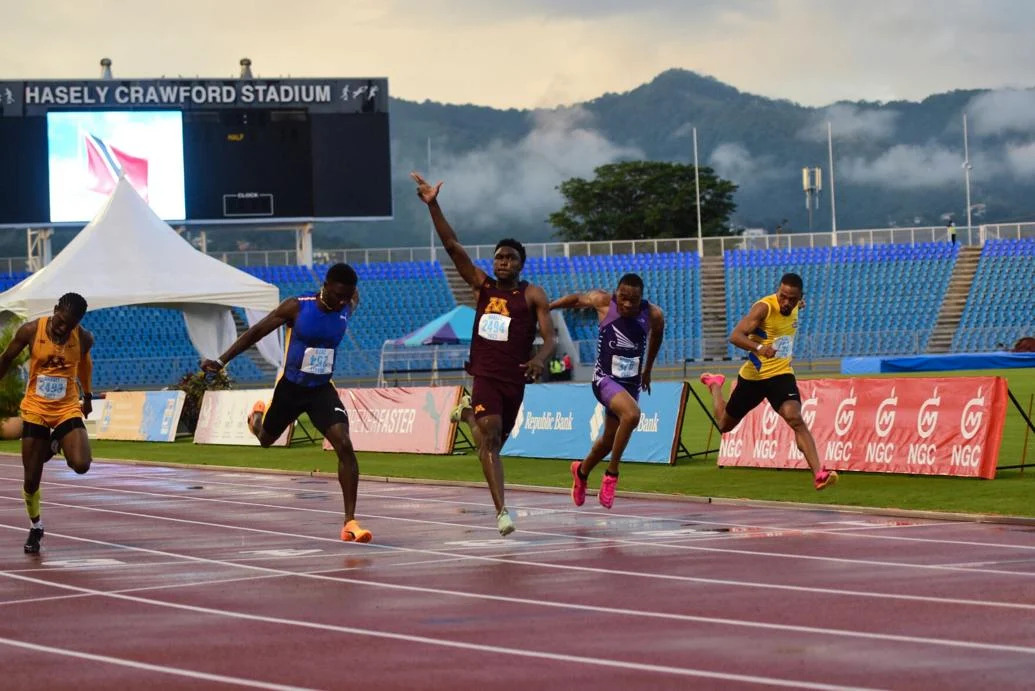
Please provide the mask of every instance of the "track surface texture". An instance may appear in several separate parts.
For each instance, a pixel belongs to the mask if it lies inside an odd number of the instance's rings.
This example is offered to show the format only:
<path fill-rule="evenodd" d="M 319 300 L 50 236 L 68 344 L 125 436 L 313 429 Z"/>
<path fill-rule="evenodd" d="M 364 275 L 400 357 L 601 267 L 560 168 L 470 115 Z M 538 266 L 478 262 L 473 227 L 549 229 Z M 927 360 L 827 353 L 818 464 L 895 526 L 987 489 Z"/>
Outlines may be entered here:
<path fill-rule="evenodd" d="M 486 488 L 361 481 L 358 512 L 375 539 L 369 545 L 340 542 L 341 495 L 335 478 L 96 462 L 88 475 L 78 477 L 56 459 L 45 468 L 42 500 L 46 532 L 39 555 L 22 553 L 28 525 L 20 494 L 22 473 L 19 459 L 0 455 L 0 664 L 5 688 L 233 688 L 521 689 L 852 688 L 915 689 L 1030 688 L 1035 670 L 1035 527 L 901 518 L 807 508 L 712 504 L 619 496 L 609 512 L 591 495 L 580 509 L 564 494 L 508 489 L 518 531 L 500 539 Z"/>

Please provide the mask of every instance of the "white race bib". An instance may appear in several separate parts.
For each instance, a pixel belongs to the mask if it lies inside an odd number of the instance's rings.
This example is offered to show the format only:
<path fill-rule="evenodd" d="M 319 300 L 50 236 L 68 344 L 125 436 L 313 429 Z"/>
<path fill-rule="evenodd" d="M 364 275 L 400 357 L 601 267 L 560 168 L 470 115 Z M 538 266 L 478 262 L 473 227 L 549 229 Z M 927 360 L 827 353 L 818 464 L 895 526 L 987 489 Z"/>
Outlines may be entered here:
<path fill-rule="evenodd" d="M 611 368 L 613 376 L 620 378 L 630 378 L 635 376 L 639 373 L 640 357 L 629 358 L 613 354 L 612 359 Z"/>
<path fill-rule="evenodd" d="M 776 351 L 775 358 L 791 358 L 793 355 L 794 336 L 783 336 L 774 339 L 772 346 Z"/>
<path fill-rule="evenodd" d="M 300 368 L 300 372 L 319 375 L 324 375 L 331 374 L 333 370 L 334 358 L 334 350 L 327 348 L 311 348 L 305 349 Z"/>
<path fill-rule="evenodd" d="M 503 342 L 508 340 L 511 317 L 495 313 L 484 313 L 479 320 L 478 335 L 488 340 Z"/>
<path fill-rule="evenodd" d="M 48 400 L 60 400 L 66 397 L 68 381 L 65 377 L 55 377 L 44 375 L 38 375 L 36 381 L 36 394 L 41 397 Z"/>

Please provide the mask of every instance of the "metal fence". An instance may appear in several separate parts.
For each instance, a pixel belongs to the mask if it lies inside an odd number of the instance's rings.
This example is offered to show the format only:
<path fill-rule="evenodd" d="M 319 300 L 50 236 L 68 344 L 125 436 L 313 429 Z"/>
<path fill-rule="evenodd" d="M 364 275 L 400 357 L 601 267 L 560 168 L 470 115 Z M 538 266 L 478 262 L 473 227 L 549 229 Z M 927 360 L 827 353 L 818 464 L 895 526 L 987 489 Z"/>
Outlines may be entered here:
<path fill-rule="evenodd" d="M 950 241 L 946 226 L 861 229 L 832 232 L 770 234 L 748 237 L 736 235 L 701 238 L 700 249 L 703 256 L 719 256 L 728 251 L 744 249 L 782 249 L 855 245 L 908 244 Z M 529 257 L 562 257 L 699 251 L 698 239 L 693 237 L 667 239 L 625 240 L 586 242 L 553 242 L 524 244 Z M 313 249 L 314 263 L 359 263 L 437 260 L 444 263 L 450 261 L 442 247 L 425 247 L 395 248 L 355 248 Z M 996 224 L 957 228 L 957 242 L 963 245 L 980 245 L 990 239 L 1012 239 L 1035 236 L 1035 222 Z M 295 249 L 214 252 L 209 253 L 224 262 L 236 266 L 266 266 L 297 265 L 298 255 Z M 0 272 L 12 273 L 28 270 L 26 257 L 0 257 Z M 464 247 L 474 259 L 491 259 L 495 245 L 471 245 Z"/>
<path fill-rule="evenodd" d="M 728 251 L 744 249 L 786 249 L 857 245 L 910 244 L 950 241 L 947 226 L 924 226 L 926 227 L 861 229 L 832 232 L 770 234 L 750 237 L 739 236 L 706 237 L 701 239 L 700 249 L 704 256 L 720 256 Z M 668 239 L 622 240 L 587 242 L 565 242 L 525 243 L 528 257 L 562 257 L 680 252 L 698 252 L 698 241 L 695 237 Z M 433 249 L 426 246 L 402 248 L 346 248 L 313 250 L 315 263 L 359 263 L 436 260 L 448 263 L 448 256 L 440 246 Z M 980 245 L 989 239 L 1012 239 L 1035 236 L 1035 221 L 1026 223 L 996 224 L 957 228 L 957 242 L 962 245 Z M 213 253 L 221 260 L 236 266 L 263 266 L 293 264 L 298 260 L 294 249 L 288 250 L 225 252 Z M 471 245 L 464 247 L 474 259 L 489 259 L 493 256 L 495 245 Z"/>

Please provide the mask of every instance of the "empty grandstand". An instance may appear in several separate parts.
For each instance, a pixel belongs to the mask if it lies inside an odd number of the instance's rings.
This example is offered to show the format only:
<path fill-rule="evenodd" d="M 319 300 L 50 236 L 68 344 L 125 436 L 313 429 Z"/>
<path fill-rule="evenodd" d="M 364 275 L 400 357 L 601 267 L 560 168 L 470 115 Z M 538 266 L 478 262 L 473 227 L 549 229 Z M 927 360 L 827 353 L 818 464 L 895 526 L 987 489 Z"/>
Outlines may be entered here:
<path fill-rule="evenodd" d="M 748 312 L 754 301 L 774 291 L 783 272 L 795 272 L 803 277 L 806 307 L 800 312 L 800 329 L 795 344 L 795 356 L 802 358 L 821 358 L 860 354 L 903 354 L 924 352 L 950 278 L 958 251 L 957 246 L 945 243 L 923 243 L 916 245 L 852 245 L 844 247 L 829 247 L 731 251 L 725 254 L 727 298 L 727 322 L 732 326 Z M 729 356 L 738 357 L 735 349 L 730 345 Z"/>
<path fill-rule="evenodd" d="M 384 341 L 405 335 L 434 317 L 454 307 L 455 302 L 446 282 L 441 266 L 436 262 L 379 262 L 354 265 L 359 279 L 360 306 L 352 319 L 348 333 L 335 355 L 334 375 L 343 378 L 361 378 L 377 376 L 381 347 Z M 311 268 L 294 266 L 241 267 L 246 271 L 279 287 L 282 299 L 317 290 L 329 266 L 319 263 Z"/>
<path fill-rule="evenodd" d="M 701 261 L 696 252 L 587 253 L 579 255 L 529 256 L 522 277 L 543 286 L 550 297 L 597 288 L 612 290 L 624 272 L 639 273 L 645 281 L 645 296 L 666 311 L 667 331 L 657 365 L 671 368 L 702 357 L 702 300 L 724 304 L 728 328 L 737 322 L 758 298 L 773 291 L 783 272 L 800 272 L 805 282 L 805 303 L 795 356 L 806 358 L 924 353 L 931 349 L 930 336 L 942 307 L 960 250 L 946 241 L 911 244 L 876 244 L 778 249 L 725 249 L 723 256 L 724 280 L 713 285 L 709 295 L 701 295 Z M 361 305 L 336 356 L 335 376 L 342 380 L 374 380 L 377 375 L 383 342 L 401 337 L 454 307 L 461 295 L 453 295 L 439 261 L 378 261 L 355 263 L 360 282 Z M 179 311 L 157 307 L 120 307 L 89 312 L 82 323 L 97 334 L 95 378 L 98 389 L 173 387 L 185 373 L 196 369 L 198 359 Z M 1035 238 L 987 239 L 974 276 L 952 284 L 968 296 L 957 326 L 950 326 L 952 352 L 977 352 L 1004 348 L 1035 331 Z M 278 286 L 281 299 L 317 290 L 329 265 L 318 264 L 311 267 L 284 265 L 240 267 L 249 273 Z M 563 312 L 581 362 L 593 361 L 597 319 L 589 310 Z M 230 375 L 240 383 L 269 385 L 274 371 L 253 351 L 231 362 Z M 0 288 L 7 289 L 29 274 L 16 273 L 0 276 Z M 416 353 L 409 367 L 421 370 L 434 366 Z M 458 357 L 434 367 L 457 368 L 463 364 Z M 491 273 L 491 259 L 479 258 L 475 264 Z M 239 332 L 246 326 L 243 311 L 235 309 Z M 727 347 L 726 356 L 737 360 L 741 354 Z"/>
<path fill-rule="evenodd" d="M 698 254 L 686 252 L 663 252 L 651 254 L 595 255 L 567 257 L 529 257 L 522 272 L 523 279 L 543 286 L 549 297 L 595 289 L 613 291 L 623 273 L 637 273 L 645 281 L 644 298 L 660 306 L 666 312 L 666 336 L 657 360 L 659 364 L 677 364 L 686 359 L 700 358 L 701 353 L 701 300 L 699 275 L 700 263 Z M 565 310 L 564 317 L 573 338 L 579 345 L 579 357 L 582 362 L 592 362 L 594 358 L 598 324 L 596 313 L 592 310 Z M 489 274 L 492 270 L 492 260 L 477 260 L 477 264 Z"/>
<path fill-rule="evenodd" d="M 1022 337 L 1035 335 L 1035 238 L 989 240 L 983 247 L 977 269 L 960 323 L 953 338 L 952 347 L 953 352 L 977 352 L 998 350 L 1009 347 Z"/>
<path fill-rule="evenodd" d="M 183 316 L 179 310 L 155 307 L 126 306 L 90 311 L 83 318 L 82 325 L 95 335 L 95 344 L 92 351 L 94 362 L 94 387 L 100 391 L 107 390 L 141 388 L 159 389 L 176 385 L 184 374 L 197 371 L 199 357 L 189 338 Z M 228 372 L 234 380 L 244 382 L 258 382 L 263 380 L 263 373 L 251 357 L 240 357 L 229 363 Z"/>

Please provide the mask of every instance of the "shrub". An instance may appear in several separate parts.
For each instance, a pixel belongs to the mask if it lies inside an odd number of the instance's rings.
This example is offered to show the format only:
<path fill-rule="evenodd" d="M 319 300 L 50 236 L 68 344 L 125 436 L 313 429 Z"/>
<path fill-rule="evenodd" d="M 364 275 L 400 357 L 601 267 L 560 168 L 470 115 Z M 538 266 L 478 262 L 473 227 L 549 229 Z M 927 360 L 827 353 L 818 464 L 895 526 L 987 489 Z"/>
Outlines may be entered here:
<path fill-rule="evenodd" d="M 0 381 L 0 418 L 6 418 L 13 417 L 18 415 L 20 403 L 24 395 L 27 371 L 26 363 L 30 352 L 30 348 L 25 348 L 13 362 L 9 371 Z M 0 348 L 5 348 L 13 338 L 17 330 L 24 322 L 20 319 L 14 319 L 5 325 L 0 331 Z"/>
<path fill-rule="evenodd" d="M 200 412 L 201 402 L 205 391 L 212 390 L 227 390 L 232 388 L 232 381 L 225 369 L 215 374 L 207 374 L 200 372 L 189 372 L 183 375 L 177 387 L 186 394 L 180 420 L 180 426 L 185 427 L 187 431 L 193 434 L 195 432 Z"/>

